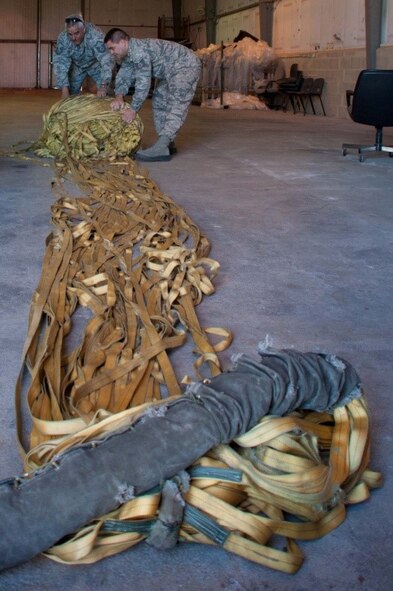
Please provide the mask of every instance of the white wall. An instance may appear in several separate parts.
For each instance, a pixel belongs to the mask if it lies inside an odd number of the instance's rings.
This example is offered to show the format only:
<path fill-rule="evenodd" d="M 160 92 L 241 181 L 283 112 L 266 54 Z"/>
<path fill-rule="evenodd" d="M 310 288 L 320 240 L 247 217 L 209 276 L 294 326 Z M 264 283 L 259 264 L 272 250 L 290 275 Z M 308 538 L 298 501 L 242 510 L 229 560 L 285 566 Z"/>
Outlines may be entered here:
<path fill-rule="evenodd" d="M 205 0 L 182 0 L 182 17 L 189 17 L 191 25 L 190 28 L 190 39 L 192 42 L 194 48 L 201 48 L 206 47 L 207 43 L 206 38 L 205 11 Z"/>
<path fill-rule="evenodd" d="M 256 4 L 255 0 L 217 0 L 217 10 L 216 41 L 219 45 L 220 41 L 231 42 L 238 33 L 240 29 L 245 30 L 259 38 L 260 33 L 259 14 L 259 8 L 254 6 Z M 185 17 L 189 16 L 191 24 L 191 38 L 194 48 L 201 48 L 206 46 L 205 5 L 205 0 L 183 0 L 182 5 L 182 15 Z M 235 11 L 234 14 L 225 16 L 227 12 Z"/>
<path fill-rule="evenodd" d="M 365 47 L 365 0 L 275 0 L 273 46 L 279 53 L 294 54 L 306 51 L 320 51 L 359 48 Z M 47 87 L 50 76 L 49 66 L 50 42 L 55 40 L 62 27 L 66 15 L 80 10 L 81 4 L 86 6 L 85 18 L 99 25 L 105 31 L 115 25 L 120 25 L 136 37 L 157 36 L 158 16 L 172 16 L 172 0 L 87 0 L 41 0 L 41 20 L 40 75 L 41 87 Z M 0 87 L 35 87 L 37 70 L 37 0 L 0 0 Z M 231 41 L 242 28 L 259 38 L 259 9 L 253 0 L 217 0 L 217 41 Z M 205 0 L 183 0 L 182 9 L 183 16 L 190 16 L 191 25 L 191 39 L 196 47 L 206 47 L 206 29 L 204 19 Z M 384 0 L 384 22 L 382 41 L 385 47 L 393 44 L 393 0 Z"/>
<path fill-rule="evenodd" d="M 182 0 L 182 17 L 189 17 L 191 22 L 194 22 L 199 20 L 203 20 L 205 16 L 205 0 Z"/>
<path fill-rule="evenodd" d="M 360 70 L 366 67 L 365 0 L 274 0 L 273 47 L 278 55 L 284 59 L 288 71 L 292 63 L 297 62 L 306 76 L 325 78 L 324 101 L 329 116 L 337 117 L 348 116 L 345 101 L 345 89 L 353 87 Z M 256 2 L 236 0 L 217 0 L 217 40 L 231 41 L 241 28 L 259 37 L 259 7 Z M 393 0 L 383 0 L 382 46 L 377 52 L 377 67 L 389 69 L 393 69 Z M 191 16 L 191 23 L 199 21 L 192 29 L 195 33 L 196 48 L 206 47 L 205 26 L 203 16 L 204 1 L 198 0 L 194 2 L 183 0 L 183 16 Z"/>
<path fill-rule="evenodd" d="M 255 0 L 217 0 L 216 4 L 217 8 L 217 14 L 219 15 L 226 12 L 244 8 L 248 6 L 256 4 Z"/>
<path fill-rule="evenodd" d="M 222 17 L 218 19 L 216 31 L 216 39 L 217 43 L 223 42 L 232 42 L 241 29 L 259 38 L 260 35 L 259 8 L 256 7 L 236 13 L 232 15 Z"/>
<path fill-rule="evenodd" d="M 365 0 L 276 0 L 274 4 L 273 47 L 279 51 L 303 51 L 365 47 Z M 217 16 L 216 41 L 231 42 L 241 28 L 260 38 L 259 3 L 252 0 L 217 0 Z M 194 34 L 192 39 L 196 47 L 204 47 L 205 37 L 204 9 L 205 5 L 204 0 L 183 0 L 182 8 L 183 16 L 189 16 L 191 23 L 196 23 L 192 30 Z M 385 35 L 387 42 L 393 42 L 393 0 L 385 0 L 387 25 Z"/>
<path fill-rule="evenodd" d="M 162 16 L 172 17 L 172 0 L 145 0 L 141 1 L 123 0 L 111 0 L 110 2 L 103 0 L 90 0 L 89 4 L 89 20 L 105 30 L 117 26 L 123 28 L 131 35 L 139 38 L 146 37 L 157 37 L 157 30 L 158 18 Z"/>
<path fill-rule="evenodd" d="M 274 16 L 273 45 L 275 49 L 284 51 L 299 50 L 297 51 L 335 49 L 365 47 L 365 0 L 281 0 L 275 7 Z"/>
<path fill-rule="evenodd" d="M 383 16 L 382 39 L 382 44 L 387 45 L 393 45 L 393 0 L 384 0 L 383 7 Z"/>

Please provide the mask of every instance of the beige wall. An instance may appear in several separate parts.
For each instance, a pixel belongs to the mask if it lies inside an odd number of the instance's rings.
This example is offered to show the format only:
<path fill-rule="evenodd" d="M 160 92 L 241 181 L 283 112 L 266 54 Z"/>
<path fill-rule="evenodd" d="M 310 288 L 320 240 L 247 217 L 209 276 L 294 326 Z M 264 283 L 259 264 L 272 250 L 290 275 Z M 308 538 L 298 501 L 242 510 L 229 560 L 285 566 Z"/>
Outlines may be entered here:
<path fill-rule="evenodd" d="M 284 59 L 288 73 L 292 63 L 297 63 L 305 77 L 325 78 L 325 85 L 322 98 L 328 117 L 348 118 L 346 103 L 346 90 L 354 87 L 360 70 L 366 68 L 365 27 L 364 0 L 297 0 L 283 0 L 275 4 L 273 40 L 273 47 L 277 54 Z M 377 51 L 377 67 L 384 69 L 393 69 L 393 0 L 386 0 L 382 41 L 385 45 Z M 235 10 L 252 3 L 245 0 L 220 0 L 218 4 L 220 14 L 233 10 L 233 14 L 219 20 L 217 27 L 218 32 L 224 33 L 227 27 L 229 41 L 234 30 L 237 31 L 241 16 L 259 9 L 255 8 L 239 12 Z M 183 0 L 183 13 L 190 11 L 191 22 L 204 16 L 202 8 L 204 2 Z M 205 24 L 201 21 L 192 28 L 195 47 L 205 47 Z"/>
<path fill-rule="evenodd" d="M 157 37 L 158 18 L 162 16 L 172 16 L 172 0 L 110 0 L 91 0 L 83 2 L 82 0 L 40 0 L 41 14 L 38 20 L 37 15 L 38 0 L 0 0 L 0 88 L 26 88 L 35 87 L 38 79 L 40 88 L 47 88 L 53 78 L 50 65 L 51 47 L 64 26 L 64 19 L 68 14 L 80 12 L 81 6 L 85 6 L 85 19 L 100 26 L 104 32 L 119 24 L 135 37 Z M 41 43 L 36 43 L 39 36 Z"/>
<path fill-rule="evenodd" d="M 0 39 L 4 40 L 0 45 L 0 70 L 2 74 L 0 87 L 33 87 L 36 81 L 36 2 L 32 0 L 0 0 Z M 305 76 L 324 78 L 326 82 L 323 97 L 328 116 L 337 117 L 346 117 L 345 90 L 353 87 L 360 70 L 366 67 L 366 53 L 364 47 L 343 48 L 326 46 L 316 51 L 283 50 L 280 46 L 281 35 L 276 29 L 277 53 L 286 61 L 288 73 L 291 64 L 296 62 L 303 71 Z M 134 36 L 155 36 L 156 30 L 151 28 L 157 23 L 158 16 L 171 14 L 172 0 L 144 0 L 143 4 L 132 0 L 113 0 L 109 3 L 104 0 L 91 0 L 85 3 L 88 19 L 100 25 L 105 30 L 116 24 L 129 25 Z M 50 77 L 49 66 L 49 40 L 55 39 L 62 27 L 65 14 L 75 11 L 81 6 L 80 0 L 41 0 L 42 15 L 41 30 L 41 86 L 45 88 Z M 190 15 L 191 21 L 198 21 L 191 29 L 191 38 L 194 42 L 194 47 L 206 47 L 206 29 L 204 21 L 204 0 L 183 0 L 183 16 Z M 284 0 L 277 4 L 277 16 L 282 15 L 281 30 L 285 28 L 286 17 L 294 10 L 303 11 L 302 19 L 293 21 L 302 23 L 312 28 L 312 15 L 315 11 L 308 13 L 305 8 L 328 5 L 327 0 Z M 377 67 L 393 70 L 393 44 L 384 46 L 378 50 Z M 385 43 L 393 43 L 393 0 L 388 0 L 385 23 L 384 38 Z M 219 12 L 238 9 L 254 3 L 249 0 L 219 0 L 218 5 Z M 359 0 L 349 0 L 348 6 L 352 7 L 352 14 L 357 14 L 351 35 L 357 35 L 362 26 Z M 252 8 L 238 13 L 245 16 L 256 9 Z M 330 29 L 340 32 L 339 26 Z M 338 0 L 333 1 L 335 7 Z"/>
<path fill-rule="evenodd" d="M 278 51 L 303 51 L 324 50 L 361 47 L 365 45 L 365 0 L 284 0 L 275 3 L 273 40 L 274 46 Z"/>
<path fill-rule="evenodd" d="M 240 30 L 244 30 L 258 38 L 260 35 L 260 29 L 259 8 L 256 7 L 251 9 L 241 11 L 236 14 L 225 17 L 219 18 L 217 22 L 216 35 L 217 44 L 223 41 L 225 43 L 232 42 L 233 40 L 238 34 Z"/>
<path fill-rule="evenodd" d="M 172 4 L 171 0 L 143 0 L 143 2 L 136 0 L 112 0 L 108 2 L 104 0 L 91 0 L 87 4 L 89 8 L 88 19 L 106 31 L 113 27 L 120 27 L 126 30 L 129 35 L 140 38 L 153 37 L 157 36 L 158 17 L 165 16 L 172 17 Z"/>

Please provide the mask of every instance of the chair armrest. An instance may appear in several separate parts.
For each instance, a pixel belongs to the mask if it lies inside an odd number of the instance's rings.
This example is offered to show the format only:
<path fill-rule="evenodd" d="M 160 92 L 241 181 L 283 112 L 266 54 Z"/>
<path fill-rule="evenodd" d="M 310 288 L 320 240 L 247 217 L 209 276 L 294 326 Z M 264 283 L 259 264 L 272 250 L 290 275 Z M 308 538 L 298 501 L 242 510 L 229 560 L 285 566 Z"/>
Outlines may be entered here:
<path fill-rule="evenodd" d="M 347 107 L 349 108 L 351 105 L 351 101 L 354 94 L 354 91 L 352 90 L 347 90 L 346 93 L 346 99 Z"/>

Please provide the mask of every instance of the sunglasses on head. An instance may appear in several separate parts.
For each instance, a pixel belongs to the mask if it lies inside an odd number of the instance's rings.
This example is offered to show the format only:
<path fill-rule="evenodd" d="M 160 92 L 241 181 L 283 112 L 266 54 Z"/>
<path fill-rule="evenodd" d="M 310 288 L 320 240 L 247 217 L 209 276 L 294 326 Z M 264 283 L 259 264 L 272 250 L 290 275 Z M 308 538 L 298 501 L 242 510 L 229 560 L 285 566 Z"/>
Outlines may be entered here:
<path fill-rule="evenodd" d="M 71 18 L 66 18 L 65 21 L 66 24 L 72 24 L 79 23 L 77 22 L 83 23 L 83 20 L 81 18 L 75 17 L 69 17 Z"/>

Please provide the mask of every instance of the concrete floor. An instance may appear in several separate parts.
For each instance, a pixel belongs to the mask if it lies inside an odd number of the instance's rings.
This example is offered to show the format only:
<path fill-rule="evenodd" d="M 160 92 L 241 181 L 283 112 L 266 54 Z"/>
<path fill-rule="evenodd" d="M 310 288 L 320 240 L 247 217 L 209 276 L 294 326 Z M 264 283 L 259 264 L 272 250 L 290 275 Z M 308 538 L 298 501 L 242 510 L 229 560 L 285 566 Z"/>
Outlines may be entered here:
<path fill-rule="evenodd" d="M 104 590 L 221 591 L 332 591 L 386 591 L 392 587 L 392 446 L 393 320 L 392 309 L 393 267 L 393 160 L 386 157 L 359 163 L 355 155 L 341 156 L 341 142 L 371 143 L 373 130 L 350 121 L 269 111 L 208 110 L 193 106 L 177 141 L 179 152 L 169 163 L 151 163 L 147 168 L 162 190 L 183 206 L 212 242 L 212 256 L 221 263 L 214 296 L 207 297 L 197 309 L 202 325 L 229 326 L 234 334 L 234 345 L 222 356 L 224 367 L 230 367 L 230 355 L 241 351 L 254 356 L 257 343 L 269 335 L 275 347 L 337 353 L 352 362 L 362 378 L 372 417 L 372 468 L 382 471 L 386 482 L 366 503 L 349 508 L 346 522 L 323 539 L 301 544 L 306 556 L 305 566 L 294 576 L 280 574 L 216 548 L 184 544 L 165 554 L 143 545 L 91 566 L 63 566 L 40 556 L 25 565 L 0 573 L 0 591 Z M 0 157 L 1 354 L 0 371 L 0 479 L 17 474 L 21 466 L 16 446 L 13 392 L 26 330 L 29 301 L 39 278 L 45 238 L 49 231 L 49 209 L 53 199 L 50 188 L 51 170 L 29 161 Z M 59 96 L 53 91 L 20 92 L 0 91 L 0 148 L 39 137 L 42 116 Z M 141 113 L 146 123 L 146 142 L 152 141 L 150 105 Z M 185 352 L 179 364 L 192 365 Z M 393 143 L 393 134 L 387 130 L 385 141 Z"/>

